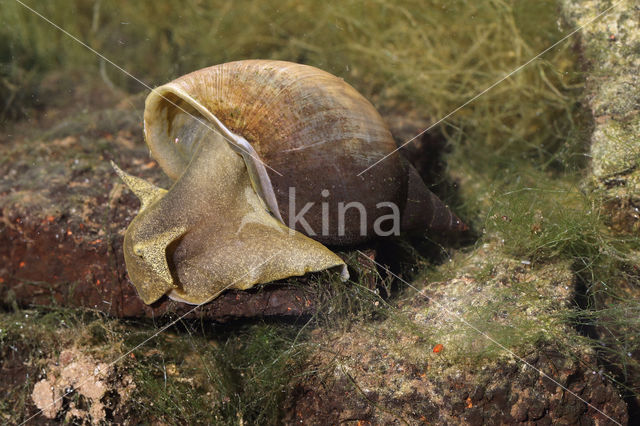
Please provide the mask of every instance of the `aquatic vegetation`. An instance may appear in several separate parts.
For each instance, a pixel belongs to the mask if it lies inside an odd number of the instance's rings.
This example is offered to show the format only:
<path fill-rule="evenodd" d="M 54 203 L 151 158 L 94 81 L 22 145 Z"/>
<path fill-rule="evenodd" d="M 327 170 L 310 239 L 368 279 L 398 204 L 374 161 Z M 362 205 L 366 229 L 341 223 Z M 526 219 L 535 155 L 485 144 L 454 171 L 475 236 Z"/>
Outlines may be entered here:
<path fill-rule="evenodd" d="M 459 307 L 464 318 L 522 356 L 541 343 L 569 357 L 573 346 L 586 342 L 598 350 L 604 376 L 614 378 L 629 397 L 638 396 L 640 328 L 636 295 L 639 284 L 638 237 L 611 229 L 599 195 L 583 185 L 591 125 L 581 98 L 582 81 L 571 42 L 560 45 L 452 115 L 430 132 L 430 136 L 447 140 L 446 173 L 434 187 L 457 183 L 444 197 L 473 229 L 478 242 L 455 252 L 451 260 L 438 265 L 411 250 L 411 269 L 402 277 L 413 276 L 418 289 L 438 294 L 438 283 L 449 283 L 451 292 L 481 289 L 476 298 L 451 300 L 451 307 Z M 238 8 L 227 2 L 204 3 L 194 0 L 178 5 L 169 2 L 116 4 L 78 0 L 65 9 L 50 3 L 34 5 L 38 10 L 152 86 L 199 68 L 236 59 L 265 58 L 289 60 L 317 66 L 343 78 L 366 96 L 384 115 L 410 113 L 434 123 L 559 39 L 555 1 L 435 1 L 254 2 Z M 330 334 L 357 328 L 386 343 L 389 352 L 419 367 L 427 355 L 436 356 L 432 374 L 460 365 L 499 363 L 506 356 L 502 348 L 475 338 L 476 333 L 432 306 L 381 269 L 367 268 L 349 258 L 345 261 L 355 270 L 354 283 L 342 283 L 321 273 L 308 279 L 309 289 L 321 300 L 317 315 L 304 325 L 255 323 L 211 329 L 196 322 L 184 322 L 137 349 L 124 364 L 133 371 L 138 390 L 135 409 L 140 416 L 172 422 L 188 414 L 195 421 L 239 422 L 274 422 L 280 414 L 290 379 L 301 380 L 313 373 L 305 363 L 311 354 L 329 352 L 331 341 L 313 335 L 313 329 Z M 118 91 L 137 92 L 143 88 L 12 1 L 0 3 L 0 84 L 2 119 L 37 116 L 40 108 L 54 108 L 61 94 L 45 90 L 47 72 L 84 69 Z M 27 311 L 2 312 L 1 341 L 22 345 L 34 361 L 57 353 L 68 340 L 56 341 L 63 331 L 87 329 L 92 355 L 127 352 L 159 330 L 157 324 L 99 319 L 82 320 L 82 311 L 57 312 L 52 323 L 42 319 L 29 324 L 29 334 L 11 325 Z M 573 295 L 562 293 L 569 305 L 558 309 L 547 297 L 555 286 L 554 275 L 576 280 Z M 23 411 L 33 383 L 26 383 L 0 405 L 2 412 Z M 582 332 L 584 340 L 562 339 L 572 325 Z M 526 313 L 529 308 L 546 325 L 543 331 Z M 475 300 L 475 306 L 461 306 L 461 300 Z M 49 316 L 38 309 L 36 315 Z"/>
<path fill-rule="evenodd" d="M 502 1 L 428 1 L 408 0 L 400 2 L 350 0 L 345 2 L 302 2 L 295 1 L 250 3 L 238 9 L 223 1 L 207 3 L 191 0 L 182 5 L 133 3 L 118 5 L 108 2 L 77 0 L 68 7 L 60 8 L 53 4 L 37 5 L 40 12 L 151 86 L 157 85 L 199 68 L 240 59 L 257 58 L 282 59 L 312 65 L 344 78 L 383 112 L 392 108 L 418 111 L 420 116 L 438 120 L 559 39 L 554 0 L 527 3 Z M 576 100 L 571 91 L 579 86 L 570 55 L 571 43 L 558 47 L 520 72 L 509 78 L 445 122 L 444 130 L 451 135 L 463 133 L 466 140 L 496 148 L 499 154 L 544 158 L 564 145 L 566 133 L 572 129 L 572 111 Z M 2 91 L 34 94 L 38 100 L 37 84 L 42 73 L 50 69 L 83 68 L 98 73 L 117 87 L 135 91 L 143 90 L 140 84 L 123 75 L 16 3 L 6 1 L 2 6 L 2 62 L 8 85 Z M 24 75 L 26 68 L 35 75 L 29 86 Z"/>

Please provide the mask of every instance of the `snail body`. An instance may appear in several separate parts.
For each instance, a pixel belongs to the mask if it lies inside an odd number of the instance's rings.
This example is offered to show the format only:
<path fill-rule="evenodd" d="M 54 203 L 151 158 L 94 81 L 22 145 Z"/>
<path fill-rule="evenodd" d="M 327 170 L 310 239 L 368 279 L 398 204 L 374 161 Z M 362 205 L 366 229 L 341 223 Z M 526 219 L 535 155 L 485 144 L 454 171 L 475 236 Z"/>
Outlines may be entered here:
<path fill-rule="evenodd" d="M 166 293 L 171 297 L 194 304 L 208 301 L 227 288 L 240 288 L 340 265 L 346 273 L 343 261 L 321 244 L 354 245 L 377 236 L 430 229 L 455 229 L 465 226 L 426 187 L 417 173 L 396 151 L 394 140 L 379 114 L 367 100 L 343 80 L 313 67 L 281 61 L 247 60 L 214 66 L 190 73 L 154 90 L 146 100 L 144 117 L 145 139 L 155 160 L 175 183 L 168 192 L 117 170 L 121 177 L 142 200 L 140 212 L 126 231 L 124 249 L 128 272 L 144 302 L 151 303 Z M 388 155 L 380 165 L 362 174 L 362 170 Z"/>

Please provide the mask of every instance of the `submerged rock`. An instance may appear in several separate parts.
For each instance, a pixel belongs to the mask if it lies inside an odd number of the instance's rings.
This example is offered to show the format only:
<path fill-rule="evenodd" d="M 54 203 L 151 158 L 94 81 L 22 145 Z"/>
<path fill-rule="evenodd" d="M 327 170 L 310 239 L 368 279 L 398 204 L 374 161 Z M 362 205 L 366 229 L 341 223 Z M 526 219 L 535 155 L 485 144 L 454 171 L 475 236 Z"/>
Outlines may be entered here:
<path fill-rule="evenodd" d="M 640 13 L 636 1 L 626 0 L 617 3 L 609 12 L 592 22 L 608 5 L 600 2 L 589 2 L 570 0 L 562 0 L 562 15 L 569 29 L 585 25 L 577 35 L 586 72 L 587 91 L 586 96 L 595 124 L 591 139 L 591 183 L 593 187 L 604 192 L 606 201 L 610 208 L 614 226 L 621 229 L 637 232 L 640 228 Z"/>
<path fill-rule="evenodd" d="M 61 352 L 57 360 L 50 362 L 46 371 L 46 377 L 35 384 L 31 396 L 36 407 L 41 410 L 44 417 L 53 419 L 64 413 L 64 420 L 70 422 L 77 422 L 99 424 L 107 420 L 107 409 L 111 415 L 125 408 L 136 386 L 131 376 L 119 374 L 114 366 L 98 361 L 76 349 L 69 349 Z"/>
<path fill-rule="evenodd" d="M 28 122 L 17 123 L 0 137 L 0 265 L 0 304 L 24 306 L 47 305 L 90 308 L 120 317 L 154 317 L 167 313 L 186 314 L 194 307 L 164 299 L 150 306 L 142 302 L 127 277 L 122 250 L 124 231 L 138 209 L 139 203 L 120 181 L 109 164 L 109 160 L 114 160 L 133 173 L 165 186 L 170 184 L 155 162 L 151 160 L 142 140 L 142 96 L 128 96 L 94 88 L 95 83 L 80 80 L 72 96 L 67 96 L 71 104 L 50 106 L 43 115 Z M 296 317 L 313 313 L 314 303 L 299 285 L 267 285 L 251 291 L 228 291 L 211 303 L 188 315 L 223 321 L 235 318 L 275 316 Z"/>
<path fill-rule="evenodd" d="M 574 276 L 567 261 L 536 265 L 500 254 L 499 242 L 480 248 L 470 255 L 459 254 L 454 258 L 451 277 L 440 282 L 422 283 L 423 289 L 405 302 L 384 321 L 356 324 L 348 331 L 318 333 L 314 335 L 314 347 L 320 348 L 310 359 L 306 371 L 317 372 L 296 382 L 288 401 L 289 423 L 334 424 L 350 421 L 390 424 L 400 419 L 409 424 L 514 424 L 520 422 L 542 424 L 607 424 L 611 418 L 623 424 L 627 422 L 627 408 L 614 385 L 602 375 L 594 351 L 567 323 L 575 287 Z"/>
<path fill-rule="evenodd" d="M 590 149 L 591 165 L 590 186 L 604 195 L 604 204 L 609 214 L 609 223 L 615 232 L 637 234 L 640 230 L 640 7 L 635 0 L 625 0 L 611 4 L 589 1 L 561 0 L 561 14 L 569 29 L 587 24 L 577 35 L 586 77 L 586 99 L 594 120 Z M 604 342 L 612 341 L 611 347 L 621 348 L 633 341 L 636 331 L 631 323 L 611 320 L 614 311 L 634 311 L 640 296 L 640 288 L 632 273 L 628 278 L 621 270 L 618 278 L 611 278 L 610 286 L 619 288 L 622 298 L 603 292 L 597 296 L 602 300 L 591 309 L 597 309 L 600 313 L 593 330 L 602 343 L 601 356 L 616 376 L 630 384 L 627 396 L 631 417 L 640 415 L 640 398 L 637 392 L 637 385 L 640 374 L 638 350 L 621 349 L 611 350 Z M 628 257 L 629 267 L 635 270 L 639 256 L 637 251 Z M 611 5 L 611 10 L 591 23 L 598 15 Z"/>

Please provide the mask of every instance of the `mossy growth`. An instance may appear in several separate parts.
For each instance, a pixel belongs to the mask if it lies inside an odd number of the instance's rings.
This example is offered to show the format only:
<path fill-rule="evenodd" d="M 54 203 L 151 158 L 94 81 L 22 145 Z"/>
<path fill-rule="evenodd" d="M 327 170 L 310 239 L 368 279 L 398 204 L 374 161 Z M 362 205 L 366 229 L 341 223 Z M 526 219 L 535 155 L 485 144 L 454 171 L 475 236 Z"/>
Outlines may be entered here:
<path fill-rule="evenodd" d="M 124 349 L 122 345 L 122 327 L 118 321 L 110 320 L 99 312 L 57 308 L 36 309 L 18 310 L 0 313 L 0 358 L 4 373 L 0 382 L 3 395 L 0 405 L 0 417 L 11 423 L 19 423 L 26 420 L 35 413 L 31 396 L 34 384 L 46 375 L 47 365 L 50 361 L 57 358 L 64 349 L 79 348 L 88 355 L 93 355 L 100 359 L 115 357 Z"/>
<path fill-rule="evenodd" d="M 381 345 L 390 357 L 436 377 L 443 377 L 455 370 L 466 368 L 477 370 L 501 360 L 523 357 L 543 347 L 552 348 L 568 355 L 582 341 L 572 330 L 568 320 L 572 312 L 571 306 L 574 288 L 574 279 L 570 262 L 554 260 L 534 266 L 506 254 L 501 241 L 494 238 L 469 253 L 460 252 L 444 265 L 416 280 L 392 304 L 382 298 L 379 302 L 385 313 L 382 325 L 368 321 L 355 323 L 355 336 L 370 335 L 373 339 L 365 344 Z M 442 352 L 436 357 L 432 354 Z"/>
<path fill-rule="evenodd" d="M 12 373 L 3 375 L 0 386 L 4 395 L 0 407 L 0 417 L 15 423 L 42 416 L 33 405 L 32 394 L 36 382 L 47 377 L 55 384 L 54 376 L 49 377 L 51 366 L 64 362 L 59 358 L 64 351 L 71 349 L 104 364 L 117 366 L 116 377 L 131 376 L 134 386 L 133 396 L 120 406 L 116 387 L 100 401 L 109 407 L 107 420 L 118 422 L 125 418 L 143 422 L 150 421 L 229 424 L 247 421 L 274 425 L 282 413 L 282 403 L 287 393 L 287 384 L 294 378 L 304 373 L 300 366 L 308 350 L 298 326 L 257 322 L 233 327 L 212 327 L 197 321 L 179 321 L 161 334 L 153 324 L 136 321 L 126 322 L 107 318 L 97 312 L 66 309 L 41 309 L 35 310 L 21 310 L 0 315 L 0 343 L 3 367 Z M 69 421 L 90 421 L 90 417 L 78 417 L 80 412 L 68 412 L 68 402 L 79 402 L 74 389 L 64 389 L 64 399 L 55 417 Z"/>
<path fill-rule="evenodd" d="M 33 405 L 32 393 L 37 382 L 45 377 L 55 384 L 52 366 L 60 363 L 63 352 L 70 349 L 90 357 L 97 363 L 117 366 L 114 375 L 132 377 L 133 389 L 125 404 L 119 404 L 117 381 L 101 402 L 108 407 L 106 420 L 117 422 L 125 418 L 145 421 L 235 424 L 246 422 L 275 425 L 283 415 L 284 403 L 291 390 L 291 385 L 314 373 L 305 368 L 308 356 L 318 350 L 325 350 L 310 338 L 317 327 L 343 330 L 371 321 L 384 319 L 389 308 L 382 296 L 389 292 L 390 278 L 383 278 L 375 268 L 366 268 L 353 252 L 344 256 L 358 277 L 358 282 L 344 283 L 327 271 L 308 277 L 309 292 L 318 292 L 317 315 L 297 323 L 252 321 L 227 325 L 215 325 L 199 320 L 179 320 L 168 316 L 153 322 L 141 320 L 118 320 L 90 310 L 58 309 L 43 308 L 5 312 L 0 315 L 0 339 L 3 362 L 9 367 L 21 367 L 15 378 L 6 376 L 1 389 L 9 392 L 2 399 L 0 417 L 25 420 L 34 415 L 41 416 Z M 79 397 L 75 389 L 64 389 L 64 401 L 55 418 L 71 421 L 91 421 L 79 411 L 68 411 L 68 404 L 85 407 L 89 413 L 91 404 Z"/>
<path fill-rule="evenodd" d="M 387 314 L 387 310 L 381 303 L 391 295 L 393 277 L 378 268 L 374 262 L 367 257 L 367 253 L 355 251 L 340 253 L 347 264 L 352 275 L 349 281 L 345 282 L 341 281 L 339 277 L 328 271 L 315 274 L 308 287 L 308 291 L 312 294 L 317 303 L 315 315 L 310 319 L 310 324 L 347 329 L 356 322 L 364 320 L 377 320 L 385 318 Z"/>
<path fill-rule="evenodd" d="M 165 331 L 157 324 L 112 320 L 86 311 L 41 309 L 0 314 L 3 359 L 19 351 L 19 360 L 35 365 L 54 357 L 67 345 L 77 345 L 106 362 L 114 360 L 134 372 L 138 389 L 132 411 L 143 421 L 222 423 L 273 423 L 279 417 L 289 381 L 306 377 L 304 361 L 312 351 L 330 350 L 330 342 L 313 338 L 312 329 L 335 331 L 358 327 L 388 345 L 390 352 L 420 366 L 436 345 L 443 345 L 440 367 L 451 368 L 494 362 L 510 356 L 505 347 L 521 356 L 542 343 L 571 347 L 567 325 L 599 329 L 593 341 L 632 393 L 637 395 L 640 324 L 632 318 L 638 311 L 638 253 L 638 236 L 612 232 L 603 220 L 598 194 L 586 194 L 578 184 L 583 174 L 591 124 L 582 111 L 581 89 L 583 84 L 569 43 L 560 45 L 512 75 L 508 74 L 562 37 L 556 26 L 556 1 L 430 1 L 256 2 L 241 7 L 229 2 L 167 2 L 115 4 L 77 0 L 64 8 L 34 3 L 40 12 L 149 84 L 156 85 L 198 68 L 232 60 L 257 57 L 290 60 L 317 66 L 345 78 L 384 112 L 416 111 L 433 121 L 448 116 L 437 129 L 453 148 L 448 160 L 450 176 L 461 188 L 452 206 L 477 234 L 478 242 L 437 267 L 420 259 L 415 263 L 424 267 L 414 285 L 426 293 L 418 294 L 379 269 L 348 260 L 355 273 L 352 283 L 342 283 L 327 273 L 310 278 L 309 289 L 319 297 L 318 314 L 308 324 L 256 323 L 217 327 L 186 321 Z M 105 84 L 136 93 L 141 87 L 13 1 L 0 3 L 0 66 L 1 120 L 34 115 L 35 110 L 56 104 L 43 88 L 42 79 L 52 69 L 97 71 Z M 26 380 L 2 399 L 2 416 L 26 412 L 33 382 Z M 580 294 L 576 309 L 553 306 L 559 293 L 563 303 L 571 303 L 566 287 Z M 501 346 L 479 335 L 474 327 L 500 342 Z M 66 136 L 65 129 L 53 129 L 50 137 Z M 431 293 L 441 308 L 423 298 Z M 570 288 L 571 277 L 577 277 L 579 286 Z"/>
<path fill-rule="evenodd" d="M 636 385 L 640 372 L 639 349 L 640 327 L 632 315 L 639 309 L 640 273 L 637 267 L 640 239 L 636 233 L 626 233 L 610 226 L 610 217 L 603 202 L 604 194 L 581 183 L 582 173 L 567 168 L 563 171 L 549 169 L 543 164 L 522 159 L 499 157 L 491 159 L 496 163 L 505 162 L 499 179 L 489 180 L 486 175 L 478 175 L 485 179 L 463 188 L 467 211 L 476 213 L 470 220 L 480 236 L 476 247 L 495 241 L 499 242 L 499 252 L 534 268 L 546 268 L 559 262 L 567 264 L 576 282 L 569 285 L 573 292 L 571 299 L 573 309 L 555 309 L 546 316 L 550 321 L 573 325 L 598 351 L 605 375 L 618 384 L 625 398 L 639 398 L 640 392 Z M 528 346 L 539 338 L 546 340 L 554 334 L 542 333 L 528 336 L 528 332 L 535 323 L 511 321 L 509 333 L 505 335 L 490 323 L 482 320 L 491 316 L 484 308 L 473 317 L 489 331 L 493 331 L 512 344 L 509 348 Z M 573 341 L 559 338 L 553 342 L 569 357 Z M 445 264 L 437 273 L 426 277 L 437 280 L 457 269 Z M 517 305 L 499 296 L 501 309 L 507 310 Z M 487 353 L 481 347 L 477 354 Z M 475 350 L 471 349 L 466 353 L 473 354 Z M 523 337 L 519 343 L 517 336 Z"/>
<path fill-rule="evenodd" d="M 552 0 L 524 2 L 500 0 L 474 2 L 433 0 L 427 2 L 412 0 L 397 2 L 352 0 L 341 2 L 299 2 L 294 0 L 254 3 L 240 7 L 219 1 L 204 4 L 196 0 L 178 5 L 168 2 L 150 4 L 132 3 L 116 7 L 110 3 L 76 0 L 63 9 L 52 5 L 31 5 L 40 13 L 112 60 L 138 78 L 153 86 L 202 67 L 234 60 L 252 58 L 282 59 L 314 65 L 346 79 L 383 111 L 419 111 L 419 115 L 434 121 L 447 115 L 533 57 L 561 37 L 556 25 L 556 2 Z M 572 130 L 572 118 L 580 81 L 568 43 L 557 47 L 509 77 L 447 119 L 441 129 L 473 152 L 476 141 L 506 155 L 543 159 L 553 151 L 566 149 L 566 134 Z M 38 87 L 43 74 L 53 69 L 85 69 L 100 74 L 106 83 L 131 91 L 145 90 L 140 84 L 117 70 L 16 2 L 4 2 L 0 7 L 3 25 L 0 52 L 1 91 L 5 94 L 4 116 L 14 116 L 29 109 L 31 103 L 43 105 L 51 101 Z M 482 167 L 480 159 L 474 167 Z"/>
<path fill-rule="evenodd" d="M 292 378 L 302 374 L 301 363 L 305 358 L 307 348 L 303 341 L 297 341 L 298 327 L 263 323 L 248 324 L 230 328 L 206 327 L 199 323 L 186 321 L 181 323 L 132 352 L 135 363 L 131 363 L 138 388 L 136 403 L 129 414 L 136 417 L 168 422 L 235 424 L 246 421 L 273 425 L 282 414 L 282 403 L 286 395 L 287 385 Z M 128 345 L 133 348 L 156 333 L 153 328 L 139 330 L 135 337 L 129 336 Z"/>

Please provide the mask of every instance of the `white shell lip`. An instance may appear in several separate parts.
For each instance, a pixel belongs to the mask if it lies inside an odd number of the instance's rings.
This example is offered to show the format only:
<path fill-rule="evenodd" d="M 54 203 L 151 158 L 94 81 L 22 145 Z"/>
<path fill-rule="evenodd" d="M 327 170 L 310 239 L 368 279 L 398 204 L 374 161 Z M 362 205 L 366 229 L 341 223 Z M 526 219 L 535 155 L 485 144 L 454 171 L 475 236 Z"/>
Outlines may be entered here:
<path fill-rule="evenodd" d="M 191 302 L 180 297 L 175 290 L 172 290 L 167 293 L 168 298 L 174 301 L 191 305 L 201 305 L 209 302 L 211 300 L 208 300 L 202 303 L 197 303 Z"/>
<path fill-rule="evenodd" d="M 274 217 L 284 224 L 272 184 L 266 169 L 267 165 L 262 160 L 249 142 L 242 136 L 234 133 L 230 130 L 213 114 L 205 107 L 179 86 L 170 83 L 152 90 L 146 101 L 145 109 L 144 130 L 145 138 L 152 155 L 168 175 L 175 176 L 181 174 L 182 170 L 178 173 L 174 170 L 166 170 L 172 168 L 165 156 L 175 154 L 175 148 L 164 138 L 151 138 L 153 121 L 159 117 L 149 117 L 147 113 L 154 114 L 160 102 L 165 101 L 171 104 L 175 108 L 180 109 L 183 113 L 191 115 L 193 118 L 212 131 L 220 133 L 229 144 L 233 150 L 242 156 L 248 170 L 253 188 Z M 173 102 L 165 95 L 174 94 L 181 100 L 186 102 L 192 107 L 197 110 L 206 121 L 191 114 Z"/>

